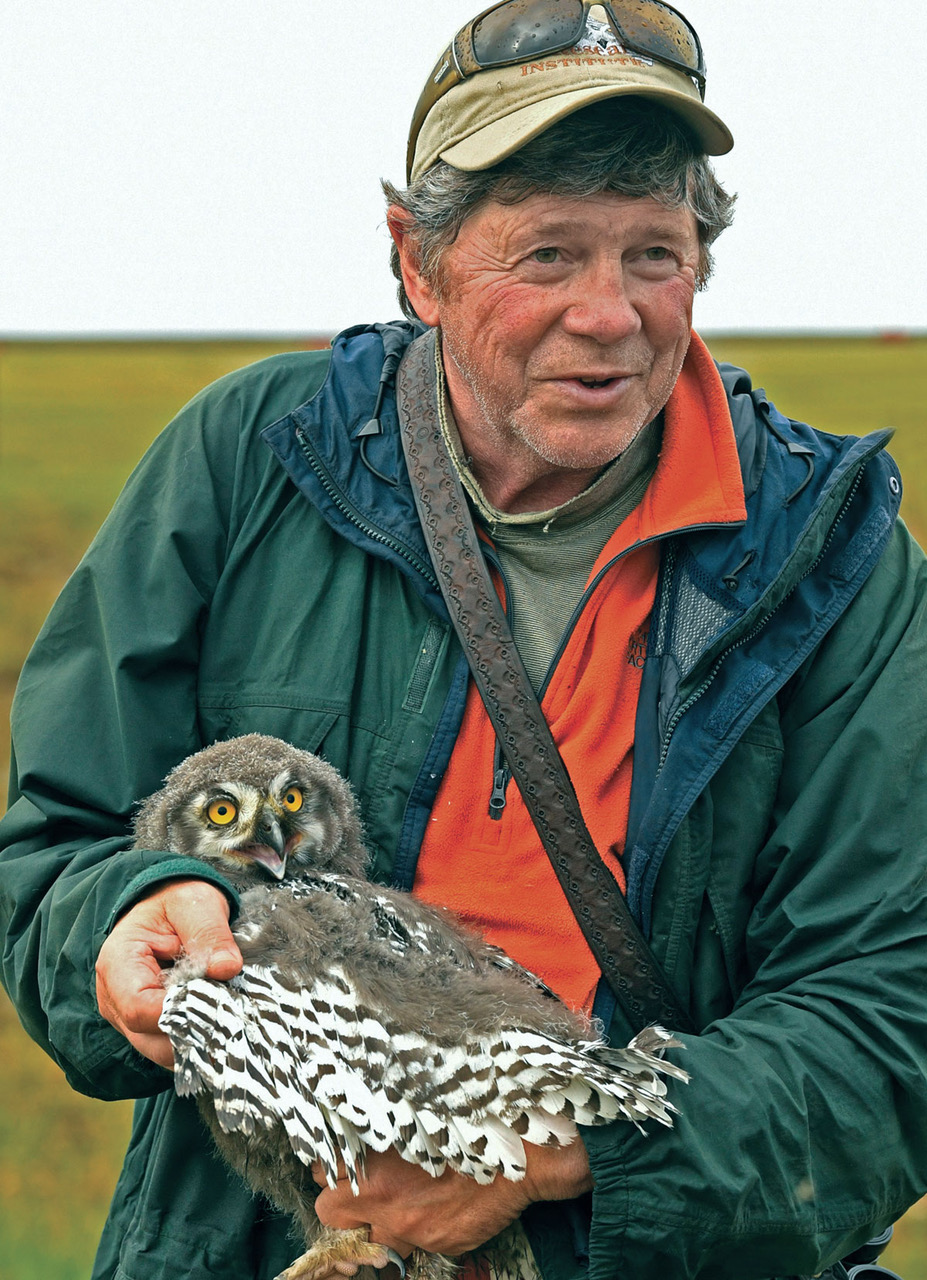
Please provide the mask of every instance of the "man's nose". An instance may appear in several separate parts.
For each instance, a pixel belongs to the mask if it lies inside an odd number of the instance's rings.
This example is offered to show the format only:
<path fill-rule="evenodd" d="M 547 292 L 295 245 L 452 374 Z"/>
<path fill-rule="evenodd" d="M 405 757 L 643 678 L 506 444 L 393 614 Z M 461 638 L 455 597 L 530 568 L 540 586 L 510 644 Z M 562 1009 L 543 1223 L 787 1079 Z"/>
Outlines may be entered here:
<path fill-rule="evenodd" d="M 603 345 L 613 344 L 637 333 L 641 328 L 641 317 L 628 293 L 621 265 L 608 263 L 582 273 L 576 282 L 576 292 L 563 317 L 563 326 L 570 335 L 591 337 Z"/>

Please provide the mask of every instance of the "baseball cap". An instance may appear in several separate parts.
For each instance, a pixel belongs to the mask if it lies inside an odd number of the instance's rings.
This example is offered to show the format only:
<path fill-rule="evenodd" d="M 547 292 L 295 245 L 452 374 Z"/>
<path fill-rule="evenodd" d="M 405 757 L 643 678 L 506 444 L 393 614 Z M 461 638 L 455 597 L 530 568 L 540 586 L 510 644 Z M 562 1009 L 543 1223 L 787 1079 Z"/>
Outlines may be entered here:
<path fill-rule="evenodd" d="M 602 5 L 583 0 L 503 0 L 464 26 L 434 67 L 417 105 L 409 140 L 406 176 L 413 182 L 439 159 L 465 171 L 483 170 L 503 160 L 565 116 L 600 100 L 629 95 L 657 101 L 683 119 L 707 154 L 720 156 L 731 149 L 734 140 L 726 125 L 701 99 L 706 74 L 698 37 L 684 16 L 659 0 L 616 0 Z M 569 45 L 550 48 L 566 36 Z"/>

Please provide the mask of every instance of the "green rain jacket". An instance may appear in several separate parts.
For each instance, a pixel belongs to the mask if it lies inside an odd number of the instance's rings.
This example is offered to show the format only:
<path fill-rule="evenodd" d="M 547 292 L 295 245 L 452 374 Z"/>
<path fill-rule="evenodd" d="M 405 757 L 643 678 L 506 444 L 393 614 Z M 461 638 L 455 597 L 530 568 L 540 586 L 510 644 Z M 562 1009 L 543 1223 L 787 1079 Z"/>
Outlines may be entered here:
<path fill-rule="evenodd" d="M 584 1132 L 596 1186 L 589 1203 L 534 1207 L 525 1220 L 546 1280 L 804 1276 L 817 1272 L 895 1219 L 927 1188 L 927 641 L 924 558 L 896 518 L 900 482 L 879 436 L 859 440 L 824 435 L 782 417 L 740 371 L 723 367 L 748 497 L 744 526 L 688 530 L 666 542 L 640 701 L 626 861 L 629 902 L 697 1028 L 680 1057 L 691 1074 L 675 1129 L 644 1134 L 627 1125 Z M 347 331 L 328 352 L 277 357 L 227 377 L 197 396 L 153 445 L 57 603 L 25 667 L 15 703 L 12 805 L 0 828 L 4 981 L 30 1034 L 56 1059 L 74 1088 L 100 1098 L 137 1098 L 133 1136 L 94 1269 L 94 1280 L 269 1280 L 298 1253 L 285 1220 L 251 1195 L 212 1153 L 192 1104 L 174 1097 L 169 1074 L 140 1057 L 96 1011 L 93 961 L 116 916 L 157 882 L 180 874 L 222 879 L 165 851 L 131 851 L 131 810 L 182 757 L 215 739 L 260 730 L 326 755 L 359 791 L 376 878 L 409 887 L 423 827 L 462 715 L 467 672 L 430 571 L 397 442 L 394 398 L 386 392 L 374 434 L 356 435 L 372 417 L 385 355 L 398 354 L 413 332 L 402 324 Z M 623 1041 L 631 1029 L 614 1013 L 611 1036 Z"/>

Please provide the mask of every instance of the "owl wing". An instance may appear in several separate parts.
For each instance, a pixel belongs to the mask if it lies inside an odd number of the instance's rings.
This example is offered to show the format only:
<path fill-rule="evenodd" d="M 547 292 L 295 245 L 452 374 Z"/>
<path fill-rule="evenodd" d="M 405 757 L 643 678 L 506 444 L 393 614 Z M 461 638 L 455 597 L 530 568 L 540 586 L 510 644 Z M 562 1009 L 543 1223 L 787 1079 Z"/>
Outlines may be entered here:
<path fill-rule="evenodd" d="M 659 1060 L 654 1034 L 671 1043 L 666 1033 L 652 1033 L 645 1048 L 622 1050 L 620 1065 L 596 1060 L 596 1043 L 569 1045 L 516 1028 L 450 1045 L 436 1043 L 420 1031 L 401 1026 L 397 1018 L 365 1006 L 344 968 L 334 965 L 310 981 L 297 984 L 277 967 L 249 964 L 228 984 L 196 976 L 168 987 L 160 1024 L 171 1040 L 175 1055 L 175 1088 L 180 1095 L 209 1093 L 221 1128 L 246 1135 L 281 1125 L 294 1152 L 305 1165 L 320 1162 L 328 1185 L 335 1185 L 339 1156 L 355 1190 L 367 1147 L 380 1152 L 390 1147 L 437 1177 L 448 1166 L 488 1184 L 498 1173 L 517 1181 L 525 1172 L 524 1142 L 559 1146 L 574 1140 L 577 1124 L 603 1124 L 622 1116 L 639 1125 L 647 1118 L 672 1123 L 661 1073 L 685 1074 Z"/>

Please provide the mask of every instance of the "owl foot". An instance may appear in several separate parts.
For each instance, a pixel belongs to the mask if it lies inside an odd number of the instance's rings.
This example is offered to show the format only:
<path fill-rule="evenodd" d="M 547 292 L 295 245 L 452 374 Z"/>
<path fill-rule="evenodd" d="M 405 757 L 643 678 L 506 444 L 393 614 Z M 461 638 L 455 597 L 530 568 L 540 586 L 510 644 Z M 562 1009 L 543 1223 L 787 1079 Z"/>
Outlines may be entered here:
<path fill-rule="evenodd" d="M 360 1267 L 380 1269 L 391 1263 L 397 1266 L 401 1280 L 405 1277 L 405 1265 L 401 1257 L 393 1250 L 369 1241 L 367 1227 L 351 1230 L 327 1229 L 316 1239 L 311 1248 L 277 1276 L 274 1280 L 322 1280 L 333 1275 L 353 1276 Z"/>

